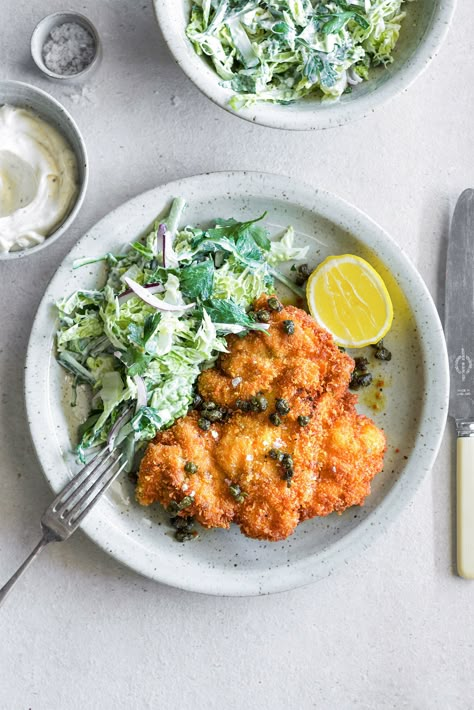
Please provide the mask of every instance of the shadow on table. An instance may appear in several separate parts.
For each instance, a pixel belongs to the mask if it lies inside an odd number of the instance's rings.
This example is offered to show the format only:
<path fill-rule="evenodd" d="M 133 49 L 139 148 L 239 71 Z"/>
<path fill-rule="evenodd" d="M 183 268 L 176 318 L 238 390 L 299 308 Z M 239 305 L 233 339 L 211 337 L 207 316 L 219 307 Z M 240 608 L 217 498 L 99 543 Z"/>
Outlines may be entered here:
<path fill-rule="evenodd" d="M 441 446 L 441 452 L 437 460 L 443 466 L 439 480 L 433 480 L 434 497 L 433 502 L 434 517 L 433 522 L 433 527 L 435 562 L 436 569 L 443 577 L 447 574 L 457 574 L 456 559 L 456 465 L 455 442 L 452 419 L 448 417 L 446 429 Z M 445 290 L 447 254 L 451 216 L 451 206 L 449 200 L 445 194 L 432 197 L 422 216 L 422 224 L 426 220 L 427 225 L 431 222 L 433 212 L 438 209 L 441 236 L 437 256 L 436 281 L 436 290 L 433 295 L 442 324 L 444 324 L 445 308 Z M 444 549 L 448 549 L 449 560 L 447 568 L 446 557 L 439 552 Z"/>

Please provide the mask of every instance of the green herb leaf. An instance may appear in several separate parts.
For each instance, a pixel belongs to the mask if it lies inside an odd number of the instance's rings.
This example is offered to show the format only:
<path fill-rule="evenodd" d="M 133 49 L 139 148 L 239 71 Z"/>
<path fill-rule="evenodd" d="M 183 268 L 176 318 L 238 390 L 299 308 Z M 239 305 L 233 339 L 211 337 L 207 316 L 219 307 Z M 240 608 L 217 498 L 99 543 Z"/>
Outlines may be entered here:
<path fill-rule="evenodd" d="M 209 299 L 213 291 L 214 275 L 214 265 L 211 259 L 206 259 L 205 261 L 191 265 L 180 270 L 180 287 L 183 294 L 188 298 L 193 301 L 198 299 L 203 300 Z"/>
<path fill-rule="evenodd" d="M 238 93 L 256 93 L 256 78 L 257 77 L 243 74 L 239 74 L 231 78 L 230 85 L 233 90 Z"/>
<path fill-rule="evenodd" d="M 145 319 L 143 329 L 143 341 L 145 345 L 148 341 L 155 333 L 158 326 L 161 320 L 162 316 L 160 312 L 156 312 L 156 313 L 148 315 Z"/>
<path fill-rule="evenodd" d="M 272 27 L 272 32 L 278 35 L 285 36 L 287 36 L 290 32 L 290 28 L 288 24 L 284 22 L 277 22 L 279 23 L 275 23 Z"/>
<path fill-rule="evenodd" d="M 270 249 L 271 243 L 268 237 L 268 233 L 265 228 L 255 224 L 249 226 L 247 231 L 250 233 L 253 239 L 258 246 L 265 251 L 269 251 Z"/>
<path fill-rule="evenodd" d="M 322 29 L 322 33 L 325 35 L 335 34 L 342 30 L 346 23 L 351 20 L 357 21 L 355 22 L 365 29 L 369 27 L 369 23 L 357 12 L 353 10 L 350 10 L 337 14 L 330 15 L 331 19 L 323 24 Z"/>
<path fill-rule="evenodd" d="M 220 237 L 224 236 L 237 242 L 238 237 L 258 222 L 262 220 L 266 217 L 267 212 L 264 212 L 262 215 L 252 220 L 245 222 L 239 222 L 232 219 L 228 220 L 216 220 L 216 228 L 207 230 L 207 234 L 212 238 Z"/>
<path fill-rule="evenodd" d="M 132 248 L 146 258 L 146 259 L 151 261 L 154 257 L 154 255 L 152 251 L 145 246 L 140 242 L 136 241 L 131 244 Z"/>
<path fill-rule="evenodd" d="M 249 328 L 255 323 L 247 314 L 243 308 L 231 300 L 223 299 L 208 299 L 204 305 L 207 312 L 213 322 L 218 323 L 234 324 Z"/>
<path fill-rule="evenodd" d="M 236 241 L 236 247 L 240 255 L 246 259 L 258 262 L 264 260 L 264 255 L 256 243 L 249 229 L 245 229 L 238 237 Z"/>
<path fill-rule="evenodd" d="M 159 266 L 153 272 L 147 280 L 147 283 L 160 283 L 165 284 L 168 278 L 169 274 L 172 274 L 179 277 L 180 269 L 166 268 Z"/>
<path fill-rule="evenodd" d="M 135 323 L 130 323 L 128 326 L 128 340 L 137 346 L 142 349 L 144 345 L 143 338 L 143 328 Z"/>
<path fill-rule="evenodd" d="M 81 439 L 89 432 L 92 430 L 95 424 L 99 418 L 101 413 L 99 412 L 93 412 L 87 419 L 86 421 L 79 425 L 78 430 L 78 434 Z"/>
<path fill-rule="evenodd" d="M 146 406 L 148 407 L 142 407 L 132 419 L 130 423 L 133 430 L 142 434 L 146 434 L 146 438 L 152 438 L 155 434 L 157 430 L 161 425 L 162 421 L 156 409 Z"/>
<path fill-rule="evenodd" d="M 138 353 L 133 353 L 133 348 L 127 351 L 127 356 L 131 365 L 135 363 L 134 357 L 143 354 L 146 349 L 147 344 L 150 339 L 155 333 L 158 326 L 161 320 L 161 313 L 157 312 L 146 316 L 143 326 L 141 326 L 134 322 L 132 322 L 128 325 L 127 334 L 129 342 L 137 348 Z M 132 374 L 140 374 L 135 372 Z"/>
<path fill-rule="evenodd" d="M 146 371 L 152 359 L 152 355 L 144 351 L 143 348 L 138 349 L 134 347 L 129 347 L 126 352 L 121 355 L 127 369 L 127 374 L 131 377 L 144 374 Z"/>

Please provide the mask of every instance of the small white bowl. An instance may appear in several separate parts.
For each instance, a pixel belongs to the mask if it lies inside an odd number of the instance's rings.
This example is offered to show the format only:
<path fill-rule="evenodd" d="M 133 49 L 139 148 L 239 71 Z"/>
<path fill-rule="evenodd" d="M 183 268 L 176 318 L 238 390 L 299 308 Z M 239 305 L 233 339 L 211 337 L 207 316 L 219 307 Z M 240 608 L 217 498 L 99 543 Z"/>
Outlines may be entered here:
<path fill-rule="evenodd" d="M 343 95 L 338 102 L 321 102 L 316 99 L 306 99 L 290 105 L 268 104 L 261 102 L 245 109 L 234 110 L 228 105 L 233 92 L 220 86 L 220 79 L 207 59 L 197 55 L 185 32 L 189 20 L 192 2 L 188 0 L 153 0 L 156 15 L 162 32 L 170 50 L 178 64 L 196 86 L 215 103 L 238 116 L 249 121 L 274 128 L 300 130 L 314 130 L 338 126 L 363 117 L 408 87 L 428 65 L 439 49 L 446 34 L 456 5 L 456 0 L 418 0 L 407 2 L 404 7 L 407 13 L 394 54 L 394 62 L 386 68 L 371 69 L 371 79 L 356 86 L 351 94 Z"/>
<path fill-rule="evenodd" d="M 30 109 L 55 128 L 66 138 L 77 159 L 78 177 L 78 193 L 74 205 L 63 221 L 41 244 L 21 250 L 0 253 L 0 260 L 16 259 L 37 253 L 56 241 L 71 225 L 76 217 L 83 203 L 87 188 L 89 173 L 88 159 L 85 142 L 74 120 L 64 107 L 55 99 L 45 92 L 31 85 L 22 82 L 8 80 L 0 82 L 0 106 L 7 104 L 23 108 Z"/>
<path fill-rule="evenodd" d="M 32 34 L 30 47 L 32 57 L 36 65 L 41 72 L 50 79 L 66 81 L 74 81 L 82 78 L 98 65 L 101 54 L 101 44 L 98 32 L 90 20 L 81 14 L 70 11 L 68 12 L 57 12 L 44 17 L 36 26 Z M 46 65 L 43 58 L 43 48 L 49 37 L 51 30 L 65 23 L 74 23 L 80 25 L 91 34 L 95 43 L 95 55 L 91 62 L 81 71 L 71 75 L 58 74 L 50 70 Z"/>

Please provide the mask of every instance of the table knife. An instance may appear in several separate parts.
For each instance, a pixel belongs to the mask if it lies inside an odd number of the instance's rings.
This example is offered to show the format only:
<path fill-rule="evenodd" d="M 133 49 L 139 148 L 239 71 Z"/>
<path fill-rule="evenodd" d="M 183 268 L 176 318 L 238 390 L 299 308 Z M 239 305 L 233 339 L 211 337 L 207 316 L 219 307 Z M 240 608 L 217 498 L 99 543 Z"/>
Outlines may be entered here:
<path fill-rule="evenodd" d="M 460 196 L 455 209 L 451 225 L 447 256 L 445 320 L 445 331 L 448 349 L 450 376 L 450 391 L 449 414 L 455 419 L 457 439 L 456 485 L 457 489 L 457 570 L 461 577 L 474 579 L 474 189 L 467 189 Z"/>

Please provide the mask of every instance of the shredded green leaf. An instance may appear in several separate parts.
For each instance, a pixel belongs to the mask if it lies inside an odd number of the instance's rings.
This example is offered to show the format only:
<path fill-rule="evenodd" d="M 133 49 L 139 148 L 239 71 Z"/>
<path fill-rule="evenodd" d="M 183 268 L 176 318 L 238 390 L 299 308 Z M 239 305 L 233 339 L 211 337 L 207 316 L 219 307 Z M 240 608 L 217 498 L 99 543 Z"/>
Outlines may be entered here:
<path fill-rule="evenodd" d="M 287 104 L 308 96 L 334 100 L 339 98 L 349 87 L 367 79 L 369 67 L 390 64 L 405 13 L 402 8 L 407 0 L 298 0 L 194 0 L 186 33 L 196 52 L 209 58 L 221 80 L 221 85 L 235 92 L 229 103 L 235 109 L 260 101 Z"/>

